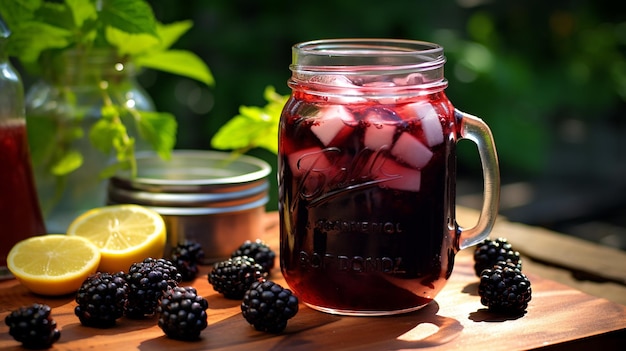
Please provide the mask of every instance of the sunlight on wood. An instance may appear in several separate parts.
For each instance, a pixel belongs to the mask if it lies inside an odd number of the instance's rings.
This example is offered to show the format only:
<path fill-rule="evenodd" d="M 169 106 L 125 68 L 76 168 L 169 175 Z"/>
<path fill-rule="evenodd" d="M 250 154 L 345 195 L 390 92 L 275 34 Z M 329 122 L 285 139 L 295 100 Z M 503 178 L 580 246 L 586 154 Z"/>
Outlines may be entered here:
<path fill-rule="evenodd" d="M 439 330 L 439 326 L 432 323 L 421 323 L 417 325 L 417 326 L 396 338 L 397 340 L 404 341 L 417 341 L 425 339 L 430 336 L 436 334 Z"/>

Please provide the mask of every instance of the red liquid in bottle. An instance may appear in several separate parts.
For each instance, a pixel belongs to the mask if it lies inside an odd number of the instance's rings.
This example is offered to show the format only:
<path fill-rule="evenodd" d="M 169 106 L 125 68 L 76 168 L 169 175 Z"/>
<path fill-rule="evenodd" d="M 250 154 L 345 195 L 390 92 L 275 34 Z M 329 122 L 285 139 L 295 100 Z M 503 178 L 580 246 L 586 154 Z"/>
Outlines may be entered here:
<path fill-rule="evenodd" d="M 29 154 L 25 121 L 15 119 L 0 123 L 0 265 L 0 272 L 6 265 L 6 259 L 8 253 L 15 243 L 32 236 L 45 233 L 45 228 L 36 193 Z"/>
<path fill-rule="evenodd" d="M 427 304 L 445 284 L 453 268 L 455 228 L 448 223 L 454 210 L 455 146 L 453 108 L 443 92 L 408 99 L 390 104 L 382 104 L 378 101 L 363 101 L 337 104 L 308 94 L 296 92 L 285 107 L 282 118 L 279 156 L 281 220 L 281 265 L 284 276 L 291 289 L 306 303 L 326 310 L 361 311 L 371 314 L 388 311 L 408 311 Z"/>

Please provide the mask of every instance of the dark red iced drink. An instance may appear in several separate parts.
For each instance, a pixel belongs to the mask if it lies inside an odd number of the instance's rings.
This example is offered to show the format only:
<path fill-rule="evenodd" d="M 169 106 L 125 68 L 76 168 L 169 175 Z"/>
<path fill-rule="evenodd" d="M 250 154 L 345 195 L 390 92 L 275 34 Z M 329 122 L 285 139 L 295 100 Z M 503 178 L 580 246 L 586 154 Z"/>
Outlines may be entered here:
<path fill-rule="evenodd" d="M 283 112 L 280 129 L 279 165 L 281 220 L 281 263 L 284 276 L 289 285 L 304 302 L 318 309 L 356 314 L 385 314 L 413 310 L 428 303 L 444 285 L 452 270 L 454 255 L 455 226 L 449 223 L 454 206 L 455 146 L 456 139 L 453 107 L 442 91 L 416 96 L 383 100 L 362 98 L 330 99 L 295 90 Z"/>

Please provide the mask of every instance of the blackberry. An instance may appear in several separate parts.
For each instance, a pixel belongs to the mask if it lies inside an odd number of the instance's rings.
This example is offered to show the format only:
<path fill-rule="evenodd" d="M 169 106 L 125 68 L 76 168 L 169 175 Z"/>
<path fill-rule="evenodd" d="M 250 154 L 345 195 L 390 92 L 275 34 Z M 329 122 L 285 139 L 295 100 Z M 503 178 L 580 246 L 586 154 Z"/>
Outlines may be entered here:
<path fill-rule="evenodd" d="M 191 281 L 195 279 L 198 273 L 198 262 L 204 257 L 204 253 L 200 244 L 196 242 L 188 240 L 186 240 L 182 243 L 180 243 L 172 249 L 170 256 L 170 260 L 177 268 L 182 277 L 182 281 Z"/>
<path fill-rule="evenodd" d="M 239 248 L 232 253 L 231 257 L 243 256 L 247 256 L 253 258 L 255 262 L 262 266 L 267 273 L 269 274 L 271 270 L 275 265 L 275 260 L 276 254 L 266 243 L 259 239 L 255 241 L 246 240 Z"/>
<path fill-rule="evenodd" d="M 513 263 L 521 270 L 522 268 L 522 263 L 519 252 L 513 250 L 512 245 L 504 238 L 498 238 L 494 240 L 486 239 L 475 248 L 474 255 L 474 268 L 476 276 L 480 276 L 482 271 L 482 270 L 494 267 L 492 266 L 501 261 Z"/>
<path fill-rule="evenodd" d="M 175 266 L 169 261 L 165 259 L 147 258 L 142 262 L 132 264 L 126 277 L 128 288 L 127 301 L 125 307 L 125 316 L 136 319 L 153 315 L 158 305 L 159 300 L 165 290 L 169 287 L 175 287 L 182 281 L 182 277 Z"/>
<path fill-rule="evenodd" d="M 121 318 L 124 312 L 124 308 L 128 287 L 123 272 L 113 274 L 98 272 L 85 280 L 77 292 L 75 299 L 78 305 L 76 306 L 74 311 L 82 325 L 96 327 L 109 327 L 114 325 L 117 319 Z"/>
<path fill-rule="evenodd" d="M 165 291 L 157 310 L 159 316 L 158 325 L 168 337 L 180 340 L 194 340 L 199 338 L 200 332 L 208 326 L 206 310 L 208 309 L 208 302 L 203 297 L 198 295 L 196 290 L 192 287 L 175 287 Z"/>
<path fill-rule="evenodd" d="M 491 268 L 486 269 L 482 271 L 479 284 L 478 291 L 482 304 L 488 307 L 491 311 L 509 314 L 520 314 L 526 309 L 531 298 L 532 291 L 530 282 L 526 276 L 519 270 L 515 264 L 508 262 L 499 262 Z"/>
<path fill-rule="evenodd" d="M 222 294 L 227 298 L 234 299 L 241 299 L 248 288 L 255 282 L 265 278 L 267 274 L 264 271 L 262 266 L 255 262 L 252 258 L 245 256 L 238 256 L 214 264 L 212 270 L 208 276 L 209 283 L 213 286 L 214 290 Z"/>
<path fill-rule="evenodd" d="M 267 281 L 255 282 L 245 294 L 241 306 L 242 313 L 244 317 L 256 330 L 273 333 L 278 333 L 285 329 L 288 320 L 298 313 L 298 298 L 289 290 L 269 280 Z"/>
<path fill-rule="evenodd" d="M 25 348 L 36 349 L 50 348 L 60 337 L 60 331 L 56 328 L 57 324 L 51 317 L 51 308 L 47 305 L 34 303 L 33 305 L 21 307 L 17 310 L 13 311 L 5 317 L 5 322 L 9 329 L 9 333 L 16 341 L 21 342 Z"/>

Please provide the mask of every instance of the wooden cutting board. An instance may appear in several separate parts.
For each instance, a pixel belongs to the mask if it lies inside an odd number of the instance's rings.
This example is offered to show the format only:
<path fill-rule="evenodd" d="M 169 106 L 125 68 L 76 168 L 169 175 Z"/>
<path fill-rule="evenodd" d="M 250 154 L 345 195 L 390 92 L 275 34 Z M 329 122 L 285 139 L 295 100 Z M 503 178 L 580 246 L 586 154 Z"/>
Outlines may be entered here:
<path fill-rule="evenodd" d="M 528 273 L 534 291 L 526 315 L 515 318 L 507 318 L 489 313 L 481 304 L 477 292 L 478 279 L 473 272 L 471 251 L 464 251 L 458 255 L 454 271 L 447 285 L 434 302 L 418 311 L 400 316 L 380 317 L 344 317 L 322 313 L 301 305 L 298 314 L 290 320 L 285 331 L 278 335 L 257 332 L 240 316 L 239 301 L 226 299 L 214 292 L 206 277 L 209 267 L 203 267 L 203 274 L 191 283 L 209 302 L 209 327 L 202 332 L 200 341 L 186 342 L 168 339 L 156 325 L 156 318 L 137 321 L 121 318 L 113 328 L 101 329 L 83 327 L 73 313 L 75 305 L 72 297 L 48 298 L 32 295 L 15 280 L 0 282 L 0 350 L 22 350 L 19 344 L 12 339 L 3 320 L 14 308 L 36 302 L 45 303 L 51 306 L 53 316 L 61 330 L 61 338 L 50 350 L 170 350 L 215 350 L 270 350 L 322 350 L 326 349 L 379 350 L 410 349 L 427 348 L 431 350 L 525 350 L 559 344 L 570 350 L 573 346 L 571 342 L 595 336 L 616 335 L 607 333 L 618 331 L 618 338 L 626 334 L 626 306 L 588 295 L 566 286 Z M 268 224 L 264 239 L 274 248 L 278 249 L 277 213 L 270 213 L 268 217 Z M 272 279 L 285 286 L 279 270 L 275 268 Z"/>

